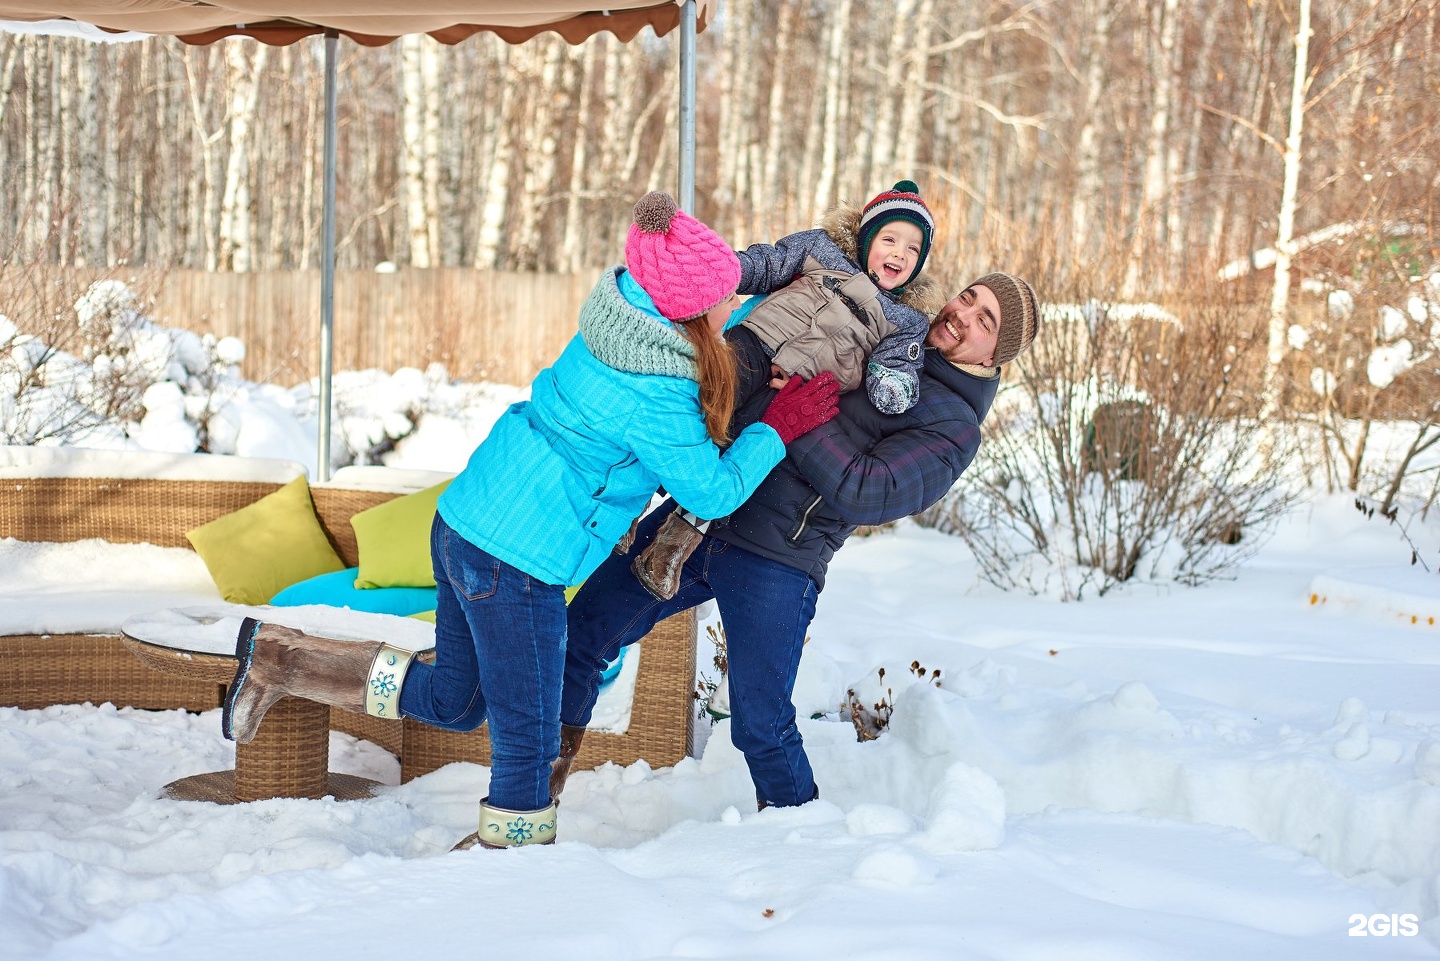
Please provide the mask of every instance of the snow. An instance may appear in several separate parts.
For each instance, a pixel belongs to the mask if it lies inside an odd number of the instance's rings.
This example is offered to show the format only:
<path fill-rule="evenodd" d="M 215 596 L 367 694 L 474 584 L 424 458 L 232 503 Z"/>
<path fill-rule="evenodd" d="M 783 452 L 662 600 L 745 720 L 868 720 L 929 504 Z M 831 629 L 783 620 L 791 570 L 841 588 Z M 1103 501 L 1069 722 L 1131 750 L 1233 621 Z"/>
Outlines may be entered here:
<path fill-rule="evenodd" d="M 558 844 L 503 852 L 449 850 L 473 826 L 489 769 L 458 763 L 401 785 L 397 760 L 371 743 L 332 733 L 331 769 L 384 781 L 379 796 L 360 802 L 277 800 L 225 806 L 160 799 L 166 782 L 233 765 L 234 745 L 221 739 L 219 713 L 151 712 L 89 704 L 0 713 L 0 959 L 185 959 L 252 955 L 343 959 L 402 938 L 405 957 L 781 959 L 847 957 L 1032 959 L 1415 958 L 1440 956 L 1440 626 L 1440 576 L 1415 570 L 1395 529 L 1356 512 L 1351 498 L 1317 496 L 1230 580 L 1196 588 L 1146 586 L 1075 604 L 985 587 L 962 541 L 912 524 L 852 541 L 836 557 L 802 660 L 794 699 L 823 796 L 803 808 L 754 811 L 754 790 L 726 722 L 697 721 L 696 756 L 664 770 L 640 762 L 573 774 L 562 799 Z M 143 545 L 3 543 L 0 629 L 82 630 L 86 611 L 114 602 L 89 596 L 98 569 L 118 595 L 180 585 L 202 596 L 159 606 L 199 607 L 216 616 L 214 644 L 228 650 L 233 617 L 190 552 Z M 454 472 L 517 389 L 369 372 L 350 381 L 348 432 L 383 434 L 388 404 L 419 402 L 427 412 L 379 466 L 342 471 L 346 485 L 415 490 Z M 231 411 L 253 436 L 277 439 L 245 451 L 274 461 L 112 450 L 105 476 L 253 470 L 271 480 L 292 475 L 308 422 L 301 408 L 240 384 Z M 4 477 L 65 476 L 97 452 L 0 449 Z M 885 731 L 863 743 L 840 706 L 848 691 L 894 708 Z M 351 612 L 288 609 L 340 633 L 364 634 Z M 1356 916 L 1392 915 L 1399 934 L 1355 936 Z M 710 645 L 701 631 L 697 662 L 710 664 Z M 1434 543 L 1434 527 L 1409 533 Z"/>

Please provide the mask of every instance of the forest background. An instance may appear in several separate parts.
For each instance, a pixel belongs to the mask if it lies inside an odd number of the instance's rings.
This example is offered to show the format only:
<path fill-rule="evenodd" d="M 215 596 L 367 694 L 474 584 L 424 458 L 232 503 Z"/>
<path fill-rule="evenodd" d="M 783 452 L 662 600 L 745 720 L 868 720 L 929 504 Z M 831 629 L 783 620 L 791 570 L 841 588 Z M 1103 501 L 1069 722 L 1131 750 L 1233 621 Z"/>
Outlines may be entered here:
<path fill-rule="evenodd" d="M 1095 295 L 1160 299 L 1185 291 L 1228 263 L 1339 223 L 1353 226 L 1344 248 L 1308 265 L 1316 273 L 1376 256 L 1400 232 L 1421 236 L 1432 259 L 1435 193 L 1440 166 L 1440 58 L 1436 0 L 1313 0 L 1167 0 L 894 0 L 728 0 L 699 40 L 697 213 L 740 247 L 810 226 L 839 199 L 859 203 L 901 177 L 918 180 L 938 217 L 936 270 L 948 281 L 994 266 L 1048 275 L 1105 275 Z M 627 45 L 604 33 L 573 48 L 551 33 L 514 48 L 485 33 L 450 48 L 416 35 L 378 49 L 342 46 L 338 226 L 340 267 L 471 267 L 507 271 L 582 272 L 616 261 L 632 201 L 646 190 L 675 186 L 678 90 L 674 40 L 645 33 Z M 0 48 L 0 248 L 16 261 L 238 272 L 313 269 L 319 262 L 322 65 L 318 39 L 275 49 L 244 39 L 195 48 L 162 37 L 124 45 L 4 33 Z M 1312 29 L 1302 64 L 1295 43 L 1303 13 Z M 1297 72 L 1302 83 L 1299 118 L 1291 106 Z"/>
<path fill-rule="evenodd" d="M 726 0 L 699 39 L 697 213 L 739 247 L 808 227 L 839 200 L 857 204 L 903 177 L 918 181 L 938 220 L 931 275 L 949 287 L 995 267 L 1024 274 L 1086 329 L 1032 362 L 1036 398 L 1097 372 L 1174 409 L 1199 410 L 1205 397 L 1163 397 L 1146 369 L 1187 370 L 1198 384 L 1227 383 L 1222 412 L 1301 413 L 1323 432 L 1330 480 L 1356 488 L 1372 420 L 1405 419 L 1416 433 L 1408 464 L 1440 440 L 1440 299 L 1436 230 L 1440 161 L 1440 0 Z M 633 201 L 648 189 L 676 187 L 678 84 L 676 39 L 645 32 L 628 44 L 604 33 L 571 47 L 551 33 L 514 48 L 485 33 L 450 48 L 418 35 L 375 49 L 341 43 L 336 367 L 446 365 L 455 376 L 525 383 L 573 333 L 575 310 L 599 268 L 618 261 Z M 317 371 L 323 61 L 318 39 L 272 49 L 242 37 L 199 48 L 161 37 L 112 45 L 65 37 L 0 34 L 0 312 L 52 344 L 90 279 L 118 275 L 152 301 L 149 313 L 176 327 L 240 336 L 249 347 L 242 371 L 255 380 L 292 383 Z M 1114 331 L 1096 318 L 1124 316 L 1160 325 Z M 1080 404 L 1083 417 L 1117 394 Z"/>

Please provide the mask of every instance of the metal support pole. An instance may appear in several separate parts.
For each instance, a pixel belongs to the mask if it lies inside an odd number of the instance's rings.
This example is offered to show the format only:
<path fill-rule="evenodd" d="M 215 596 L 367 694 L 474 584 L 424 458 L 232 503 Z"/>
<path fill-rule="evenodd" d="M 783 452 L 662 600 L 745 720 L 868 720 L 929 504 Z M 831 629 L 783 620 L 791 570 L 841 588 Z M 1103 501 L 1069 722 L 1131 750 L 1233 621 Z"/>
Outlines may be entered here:
<path fill-rule="evenodd" d="M 696 95 L 696 44 L 697 12 L 695 0 L 686 0 L 681 7 L 679 69 L 679 97 L 680 105 L 679 128 L 679 189 L 677 198 L 680 208 L 693 215 L 695 208 Z"/>
<path fill-rule="evenodd" d="M 322 245 L 321 264 L 322 277 L 318 409 L 319 413 L 317 479 L 324 482 L 330 478 L 330 454 L 332 399 L 334 296 L 336 231 L 335 227 L 336 175 L 338 31 L 327 30 L 324 36 L 325 98 L 324 108 Z"/>

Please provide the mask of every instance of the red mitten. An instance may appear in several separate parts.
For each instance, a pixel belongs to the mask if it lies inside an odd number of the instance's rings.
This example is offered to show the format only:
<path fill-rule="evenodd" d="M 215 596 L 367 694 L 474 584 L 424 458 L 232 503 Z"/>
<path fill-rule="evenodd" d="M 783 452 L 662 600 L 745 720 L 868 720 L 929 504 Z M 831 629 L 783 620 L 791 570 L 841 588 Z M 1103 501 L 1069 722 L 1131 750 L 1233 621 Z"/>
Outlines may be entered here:
<path fill-rule="evenodd" d="M 827 371 L 806 382 L 795 376 L 774 397 L 761 418 L 761 422 L 775 429 L 785 444 L 832 419 L 838 411 L 838 385 L 834 375 Z"/>

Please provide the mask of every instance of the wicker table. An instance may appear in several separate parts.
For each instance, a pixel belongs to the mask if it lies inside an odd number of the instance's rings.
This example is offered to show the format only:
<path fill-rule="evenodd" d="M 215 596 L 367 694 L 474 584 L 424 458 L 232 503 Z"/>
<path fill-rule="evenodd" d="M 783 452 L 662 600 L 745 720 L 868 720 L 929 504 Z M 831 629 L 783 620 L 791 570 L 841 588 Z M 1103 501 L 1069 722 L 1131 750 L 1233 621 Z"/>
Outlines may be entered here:
<path fill-rule="evenodd" d="M 366 778 L 328 772 L 329 730 L 329 706 L 298 698 L 283 697 L 269 709 L 251 742 L 236 745 L 235 769 L 185 777 L 166 785 L 163 794 L 171 799 L 208 801 L 225 804 L 273 798 L 318 798 L 330 795 L 340 801 L 369 797 L 380 783 Z M 145 617 L 128 619 L 122 628 L 126 647 L 151 669 L 180 677 L 229 684 L 237 667 L 234 656 L 184 649 L 167 636 L 160 640 L 155 632 L 148 632 Z"/>

